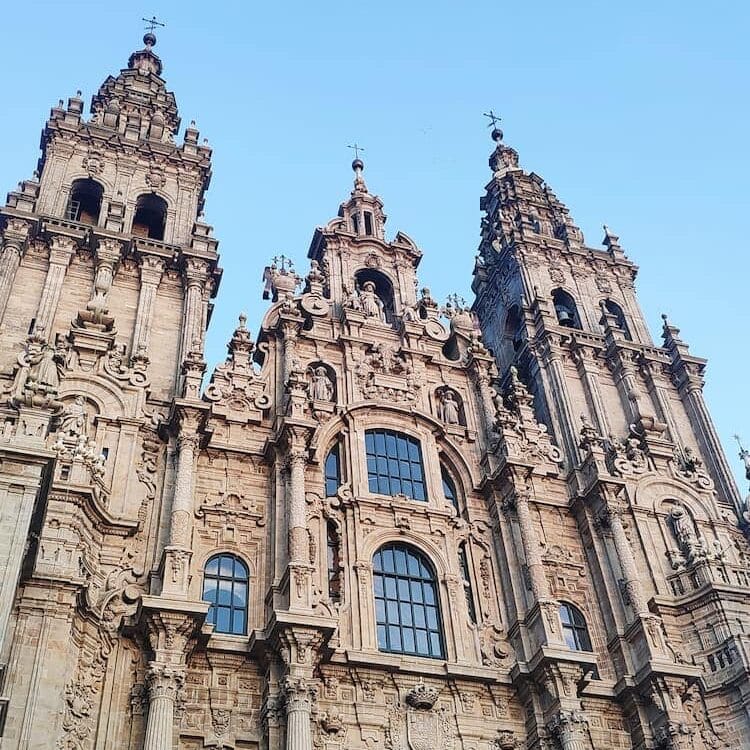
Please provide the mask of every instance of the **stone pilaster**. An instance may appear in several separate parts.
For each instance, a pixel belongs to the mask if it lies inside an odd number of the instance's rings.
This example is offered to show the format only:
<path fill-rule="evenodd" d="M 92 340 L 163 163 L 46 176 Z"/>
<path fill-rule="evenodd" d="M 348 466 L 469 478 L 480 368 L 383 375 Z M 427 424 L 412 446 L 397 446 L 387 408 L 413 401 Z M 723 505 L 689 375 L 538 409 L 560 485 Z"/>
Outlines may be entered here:
<path fill-rule="evenodd" d="M 51 332 L 51 328 L 58 305 L 67 269 L 78 245 L 73 238 L 61 235 L 52 235 L 49 241 L 50 252 L 49 265 L 36 315 L 35 330 L 42 332 L 45 337 L 49 339 Z"/>
<path fill-rule="evenodd" d="M 131 357 L 146 364 L 148 360 L 148 350 L 155 303 L 157 292 L 165 267 L 165 262 L 162 258 L 146 255 L 140 259 L 140 273 L 141 283 L 131 348 Z"/>
<path fill-rule="evenodd" d="M 0 321 L 2 320 L 24 250 L 31 228 L 31 224 L 23 220 L 10 218 L 3 233 L 0 255 Z"/>
<path fill-rule="evenodd" d="M 120 260 L 123 242 L 109 238 L 101 238 L 98 242 L 96 253 L 96 267 L 93 286 L 93 295 L 87 304 L 86 309 L 93 322 L 99 324 L 103 323 L 108 313 L 107 298 L 113 282 L 115 272 Z"/>
<path fill-rule="evenodd" d="M 188 258 L 185 264 L 184 271 L 185 296 L 184 301 L 181 352 L 180 360 L 184 360 L 190 352 L 195 350 L 202 353 L 204 336 L 203 323 L 203 304 L 204 290 L 208 277 L 208 267 L 205 262 L 192 258 Z"/>
<path fill-rule="evenodd" d="M 170 517 L 168 543 L 165 549 L 162 595 L 186 599 L 188 590 L 191 553 L 193 516 L 194 512 L 193 503 L 194 474 L 200 440 L 198 432 L 199 416 L 188 409 L 182 411 L 177 442 L 178 451 L 173 500 Z"/>

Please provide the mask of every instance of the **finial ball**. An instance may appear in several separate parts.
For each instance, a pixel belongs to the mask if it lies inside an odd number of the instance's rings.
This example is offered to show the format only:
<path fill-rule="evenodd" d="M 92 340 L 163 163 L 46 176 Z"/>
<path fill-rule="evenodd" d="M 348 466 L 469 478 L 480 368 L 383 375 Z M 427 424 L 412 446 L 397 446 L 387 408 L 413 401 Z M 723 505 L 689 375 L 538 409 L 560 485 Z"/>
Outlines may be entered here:
<path fill-rule="evenodd" d="M 364 168 L 364 164 L 362 160 L 358 158 L 355 158 L 352 163 L 352 167 L 353 171 L 362 171 Z"/>
<path fill-rule="evenodd" d="M 155 35 L 151 32 L 147 32 L 143 37 L 143 41 L 146 47 L 150 48 L 156 45 L 157 40 Z"/>
<path fill-rule="evenodd" d="M 495 127 L 491 132 L 491 137 L 495 142 L 499 143 L 503 138 L 503 131 L 499 128 Z"/>

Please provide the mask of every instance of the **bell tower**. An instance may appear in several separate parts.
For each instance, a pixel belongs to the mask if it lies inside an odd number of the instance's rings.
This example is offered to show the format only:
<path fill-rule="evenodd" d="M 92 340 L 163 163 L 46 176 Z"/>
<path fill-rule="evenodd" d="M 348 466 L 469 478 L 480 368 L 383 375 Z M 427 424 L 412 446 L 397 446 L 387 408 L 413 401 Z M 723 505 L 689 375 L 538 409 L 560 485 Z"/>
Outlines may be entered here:
<path fill-rule="evenodd" d="M 536 414 L 562 451 L 559 487 L 565 486 L 563 505 L 555 510 L 554 536 L 569 554 L 583 554 L 596 595 L 587 601 L 570 590 L 560 590 L 564 565 L 543 548 L 544 572 L 558 601 L 575 601 L 587 616 L 602 616 L 603 640 L 613 664 L 607 678 L 622 686 L 614 692 L 627 717 L 634 748 L 736 746 L 747 742 L 749 728 L 741 707 L 750 682 L 750 664 L 738 655 L 744 652 L 750 574 L 747 542 L 740 531 L 742 502 L 702 394 L 705 360 L 692 355 L 676 329 L 665 317 L 660 345 L 652 340 L 633 287 L 638 268 L 626 255 L 616 235 L 605 226 L 602 248 L 589 248 L 567 209 L 538 174 L 521 169 L 517 152 L 503 142 L 503 132 L 495 126 L 491 136 L 496 145 L 489 159 L 492 176 L 482 200 L 481 239 L 474 272 L 475 311 L 486 343 L 498 361 L 498 389 L 519 378 L 529 388 Z M 553 482 L 535 498 L 534 511 L 545 534 L 551 521 Z"/>
<path fill-rule="evenodd" d="M 180 681 L 188 648 L 209 607 L 189 600 L 187 589 L 194 465 L 205 408 L 200 399 L 205 333 L 221 272 L 211 227 L 203 221 L 204 196 L 211 177 L 211 149 L 191 122 L 178 145 L 180 121 L 175 96 L 167 88 L 151 31 L 120 73 L 106 78 L 93 98 L 87 119 L 81 92 L 52 108 L 41 137 L 41 155 L 35 175 L 10 193 L 0 213 L 0 378 L 3 388 L 0 476 L 4 533 L 0 537 L 0 669 L 0 704 L 8 705 L 2 747 L 53 747 L 67 736 L 88 737 L 98 714 L 118 713 L 134 683 L 154 700 L 149 721 L 157 727 Z M 112 671 L 124 644 L 113 640 L 126 617 L 146 650 L 122 681 Z M 121 746 L 114 724 L 97 741 Z M 32 675 L 45 674 L 44 692 L 39 696 Z M 146 748 L 167 747 L 161 743 L 152 729 Z"/>

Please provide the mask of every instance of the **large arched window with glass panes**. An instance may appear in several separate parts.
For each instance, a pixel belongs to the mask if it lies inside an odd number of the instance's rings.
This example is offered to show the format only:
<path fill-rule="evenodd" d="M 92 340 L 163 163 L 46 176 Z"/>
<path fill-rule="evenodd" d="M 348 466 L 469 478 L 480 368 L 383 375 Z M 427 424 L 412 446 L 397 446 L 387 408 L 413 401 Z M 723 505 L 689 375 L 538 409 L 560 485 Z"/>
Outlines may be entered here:
<path fill-rule="evenodd" d="M 206 618 L 207 622 L 214 625 L 215 632 L 227 634 L 242 635 L 246 633 L 247 625 L 248 583 L 248 569 L 244 562 L 234 555 L 225 553 L 214 556 L 207 561 L 204 572 L 203 599 L 211 605 Z"/>
<path fill-rule="evenodd" d="M 373 578 L 375 598 L 378 647 L 381 651 L 434 658 L 444 658 L 444 648 L 436 578 L 431 562 L 418 550 L 408 545 L 397 543 L 390 543 L 380 548 L 375 554 L 373 560 Z"/>
<path fill-rule="evenodd" d="M 427 500 L 421 448 L 418 440 L 404 433 L 386 429 L 366 430 L 365 439 L 369 492 L 390 495 L 402 494 L 415 500 L 423 501 Z"/>

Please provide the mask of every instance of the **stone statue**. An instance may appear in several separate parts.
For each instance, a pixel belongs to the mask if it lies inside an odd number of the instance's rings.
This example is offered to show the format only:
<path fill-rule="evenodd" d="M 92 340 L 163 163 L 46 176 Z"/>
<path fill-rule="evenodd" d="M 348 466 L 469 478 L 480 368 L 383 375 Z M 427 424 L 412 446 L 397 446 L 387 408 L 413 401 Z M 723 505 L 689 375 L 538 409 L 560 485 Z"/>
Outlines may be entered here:
<path fill-rule="evenodd" d="M 345 297 L 344 298 L 343 306 L 348 309 L 359 311 L 362 309 L 362 304 L 360 296 L 356 290 L 350 291 L 345 285 L 343 289 Z"/>
<path fill-rule="evenodd" d="M 87 427 L 87 417 L 85 409 L 85 399 L 82 395 L 78 395 L 70 406 L 68 406 L 62 416 L 59 429 L 61 434 L 65 437 L 76 438 L 86 433 Z"/>
<path fill-rule="evenodd" d="M 446 424 L 460 424 L 459 413 L 459 404 L 453 391 L 445 388 L 439 396 L 437 412 L 438 418 Z"/>
<path fill-rule="evenodd" d="M 670 511 L 670 517 L 673 530 L 676 539 L 684 556 L 690 564 L 705 555 L 705 540 L 699 539 L 696 530 L 694 522 L 685 509 L 677 505 Z"/>
<path fill-rule="evenodd" d="M 363 285 L 360 295 L 361 309 L 366 316 L 376 318 L 382 322 L 385 322 L 384 306 L 382 301 L 377 294 L 374 282 L 370 281 L 366 281 Z"/>
<path fill-rule="evenodd" d="M 332 401 L 334 392 L 333 383 L 324 366 L 318 366 L 312 372 L 312 379 L 310 392 L 313 400 L 324 401 Z"/>

